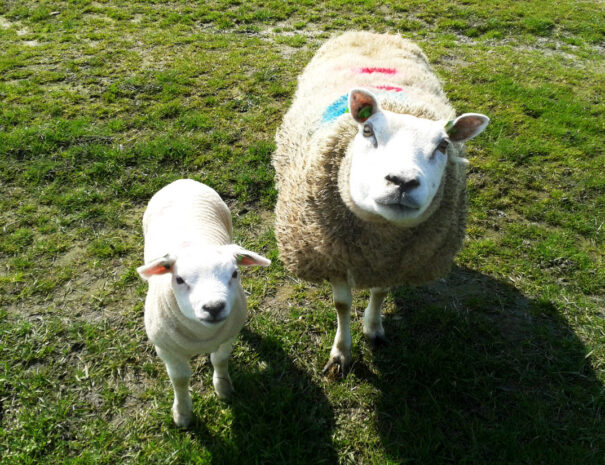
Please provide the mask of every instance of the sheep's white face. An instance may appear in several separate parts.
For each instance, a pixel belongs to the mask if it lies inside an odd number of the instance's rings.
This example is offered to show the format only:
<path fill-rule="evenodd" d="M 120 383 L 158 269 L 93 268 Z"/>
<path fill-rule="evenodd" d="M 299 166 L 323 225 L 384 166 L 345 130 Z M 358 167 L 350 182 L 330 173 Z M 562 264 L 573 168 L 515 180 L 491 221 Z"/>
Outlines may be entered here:
<path fill-rule="evenodd" d="M 349 177 L 349 193 L 358 213 L 368 217 L 380 217 L 401 226 L 413 226 L 424 219 L 424 215 L 440 187 L 448 160 L 447 149 L 452 142 L 460 142 L 476 136 L 484 129 L 489 120 L 483 115 L 472 114 L 459 117 L 446 130 L 446 122 L 429 120 L 381 110 L 371 92 L 357 88 L 349 93 L 349 107 L 351 114 L 360 126 L 350 148 L 351 163 Z"/>
<path fill-rule="evenodd" d="M 373 115 L 360 125 L 360 129 L 353 141 L 350 177 L 350 195 L 357 207 L 365 211 L 382 217 L 389 221 L 405 225 L 413 222 L 422 216 L 433 199 L 440 185 L 447 161 L 446 148 L 449 140 L 442 124 L 408 115 L 401 115 L 385 111 L 381 111 Z"/>
<path fill-rule="evenodd" d="M 261 256 L 235 245 L 227 245 L 212 247 L 184 247 L 178 250 L 175 255 L 167 255 L 137 269 L 145 280 L 154 275 L 170 273 L 171 285 L 180 309 L 184 316 L 207 326 L 216 326 L 221 324 L 228 318 L 237 299 L 241 286 L 238 265 L 256 265 L 267 266 L 271 262 Z"/>

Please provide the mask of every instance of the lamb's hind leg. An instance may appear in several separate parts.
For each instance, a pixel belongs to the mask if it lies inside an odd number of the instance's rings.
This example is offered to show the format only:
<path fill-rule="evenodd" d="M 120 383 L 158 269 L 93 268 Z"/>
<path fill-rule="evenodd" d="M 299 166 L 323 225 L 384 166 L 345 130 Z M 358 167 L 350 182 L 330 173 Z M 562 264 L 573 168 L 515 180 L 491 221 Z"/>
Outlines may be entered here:
<path fill-rule="evenodd" d="M 364 316 L 364 320 L 363 331 L 365 336 L 375 345 L 386 343 L 386 340 L 381 318 L 381 311 L 382 305 L 388 291 L 388 288 L 372 288 L 370 292 L 370 298 L 368 306 L 365 311 Z"/>
<path fill-rule="evenodd" d="M 191 369 L 188 361 L 156 346 L 156 351 L 165 364 L 169 376 L 174 389 L 174 401 L 172 409 L 173 419 L 176 425 L 182 428 L 188 427 L 193 417 L 192 402 L 189 392 L 189 382 L 191 374 Z"/>
<path fill-rule="evenodd" d="M 350 286 L 345 281 L 336 281 L 332 283 L 334 299 L 334 303 L 337 314 L 337 321 L 338 325 L 334 343 L 331 350 L 330 358 L 323 369 L 323 374 L 332 374 L 346 376 L 350 368 L 352 359 L 351 354 L 352 341 L 350 329 L 350 318 L 352 302 L 352 295 Z"/>

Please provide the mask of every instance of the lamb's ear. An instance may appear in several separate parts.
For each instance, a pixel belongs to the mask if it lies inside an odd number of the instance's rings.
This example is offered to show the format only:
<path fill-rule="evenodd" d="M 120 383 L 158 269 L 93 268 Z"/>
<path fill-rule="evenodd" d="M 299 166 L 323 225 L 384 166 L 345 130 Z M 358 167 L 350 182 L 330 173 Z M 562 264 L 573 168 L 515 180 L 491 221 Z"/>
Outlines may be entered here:
<path fill-rule="evenodd" d="M 157 275 L 161 275 L 172 271 L 176 259 L 177 258 L 169 254 L 167 254 L 164 256 L 156 259 L 145 265 L 138 267 L 137 270 L 142 279 L 147 280 L 151 278 L 151 276 Z"/>
<path fill-rule="evenodd" d="M 232 246 L 232 251 L 235 257 L 238 266 L 269 266 L 272 261 L 260 255 L 245 249 L 236 245 Z"/>
<path fill-rule="evenodd" d="M 359 123 L 363 123 L 380 109 L 377 101 L 374 95 L 369 91 L 362 89 L 354 89 L 349 92 L 348 102 L 349 110 L 354 119 Z"/>
<path fill-rule="evenodd" d="M 466 113 L 447 123 L 445 127 L 447 134 L 452 142 L 463 142 L 473 138 L 480 134 L 487 126 L 490 120 L 488 117 L 482 114 L 472 113 Z"/>

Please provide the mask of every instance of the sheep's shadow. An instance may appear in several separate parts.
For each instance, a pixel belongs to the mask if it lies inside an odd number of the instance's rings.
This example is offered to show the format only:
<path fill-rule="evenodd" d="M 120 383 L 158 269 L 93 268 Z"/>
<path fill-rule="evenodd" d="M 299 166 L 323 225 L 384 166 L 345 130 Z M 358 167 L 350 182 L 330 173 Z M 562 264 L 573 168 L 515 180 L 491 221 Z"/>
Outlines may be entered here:
<path fill-rule="evenodd" d="M 232 422 L 229 426 L 231 435 L 228 441 L 219 440 L 207 428 L 201 420 L 196 419 L 191 431 L 210 453 L 214 464 L 253 464 L 276 463 L 309 464 L 337 464 L 337 457 L 331 439 L 335 421 L 333 410 L 322 389 L 306 373 L 295 366 L 277 338 L 262 336 L 244 328 L 239 336 L 244 343 L 252 347 L 264 368 L 258 371 L 231 369 L 231 373 L 236 391 L 229 407 L 232 412 Z"/>
<path fill-rule="evenodd" d="M 447 279 L 429 286 L 394 291 L 396 312 L 385 317 L 384 324 L 390 344 L 374 353 L 375 375 L 366 367 L 358 367 L 359 376 L 367 376 L 381 393 L 377 408 L 378 427 L 383 445 L 389 457 L 399 463 L 450 463 L 581 464 L 602 463 L 605 438 L 600 420 L 603 400 L 603 387 L 590 364 L 585 346 L 549 302 L 528 299 L 512 286 L 468 269 L 455 269 Z"/>

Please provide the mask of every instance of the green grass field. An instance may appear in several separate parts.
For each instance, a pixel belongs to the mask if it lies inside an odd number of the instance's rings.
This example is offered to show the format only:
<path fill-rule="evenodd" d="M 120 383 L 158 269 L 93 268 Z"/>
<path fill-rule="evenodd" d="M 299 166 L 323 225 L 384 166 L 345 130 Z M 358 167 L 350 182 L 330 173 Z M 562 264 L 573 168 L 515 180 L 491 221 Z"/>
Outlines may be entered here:
<path fill-rule="evenodd" d="M 7 464 L 521 464 L 602 465 L 605 461 L 604 395 L 605 377 L 605 181 L 604 166 L 605 14 L 600 1 L 325 1 L 3 1 L 0 8 L 0 464 Z M 368 293 L 356 293 L 353 318 L 354 366 L 347 379 L 335 382 L 321 375 L 337 327 L 329 285 L 314 286 L 289 276 L 280 264 L 272 230 L 275 193 L 271 163 L 275 131 L 292 98 L 298 75 L 320 45 L 333 34 L 351 29 L 397 32 L 418 42 L 430 58 L 458 112 L 485 112 L 493 121 L 484 134 L 468 144 L 470 213 L 466 243 L 449 277 L 423 287 L 395 289 L 386 300 L 384 324 L 391 344 L 373 352 L 361 334 L 361 317 Z M 237 395 L 229 405 L 213 394 L 210 362 L 205 355 L 194 359 L 192 384 L 196 424 L 185 432 L 173 426 L 170 411 L 172 392 L 165 369 L 147 340 L 143 326 L 143 304 L 146 288 L 134 269 L 142 263 L 141 215 L 152 193 L 181 176 L 196 178 L 214 187 L 231 207 L 237 241 L 275 261 L 269 269 L 245 270 L 243 280 L 249 295 L 250 320 L 237 341 L 230 367 Z"/>

